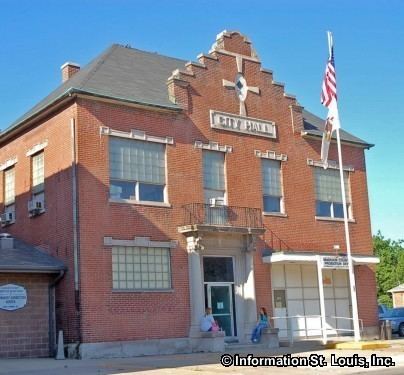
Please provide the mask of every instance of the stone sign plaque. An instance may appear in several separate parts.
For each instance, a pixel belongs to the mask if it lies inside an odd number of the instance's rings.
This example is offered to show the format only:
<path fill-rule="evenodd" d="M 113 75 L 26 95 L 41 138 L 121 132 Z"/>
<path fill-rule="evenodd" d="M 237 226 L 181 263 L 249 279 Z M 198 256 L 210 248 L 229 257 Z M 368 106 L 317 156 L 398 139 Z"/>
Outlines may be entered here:
<path fill-rule="evenodd" d="M 274 122 L 252 118 L 243 116 L 235 115 L 217 111 L 210 110 L 210 116 L 211 128 L 229 131 L 264 137 L 271 138 L 276 138 L 276 127 Z"/>
<path fill-rule="evenodd" d="M 26 289 L 21 286 L 13 284 L 0 285 L 0 309 L 4 310 L 11 311 L 23 308 L 27 302 L 27 296 Z"/>

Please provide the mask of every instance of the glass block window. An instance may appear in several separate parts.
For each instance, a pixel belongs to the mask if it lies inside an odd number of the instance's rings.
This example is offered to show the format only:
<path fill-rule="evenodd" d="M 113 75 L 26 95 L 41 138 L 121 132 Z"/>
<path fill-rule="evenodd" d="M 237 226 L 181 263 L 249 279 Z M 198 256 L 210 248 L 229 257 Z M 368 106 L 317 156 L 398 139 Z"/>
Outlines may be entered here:
<path fill-rule="evenodd" d="M 125 247 L 112 247 L 112 267 L 113 289 L 128 290 L 157 289 L 171 289 L 170 250 L 167 248 Z"/>
<path fill-rule="evenodd" d="M 316 215 L 322 217 L 343 218 L 343 209 L 339 170 L 331 169 L 315 168 L 316 210 Z M 344 171 L 344 181 L 346 193 L 348 216 L 351 217 L 351 198 L 349 182 L 349 176 L 348 172 Z"/>
<path fill-rule="evenodd" d="M 4 171 L 4 202 L 5 206 L 9 205 L 14 204 L 15 200 L 15 168 L 10 168 Z"/>
<path fill-rule="evenodd" d="M 125 199 L 141 201 L 151 201 L 164 202 L 164 196 L 166 175 L 165 168 L 165 145 L 157 143 L 134 140 L 115 137 L 110 137 L 110 150 L 109 154 L 110 158 L 110 197 L 117 199 Z"/>
<path fill-rule="evenodd" d="M 263 194 L 263 202 L 264 212 L 282 212 L 282 194 L 281 171 L 281 162 L 279 161 L 264 159 L 262 159 L 262 172 Z"/>
<path fill-rule="evenodd" d="M 221 152 L 215 151 L 209 151 L 203 150 L 203 171 L 204 185 L 205 203 L 209 203 L 210 198 L 224 198 L 226 189 L 225 184 L 225 172 L 224 168 L 225 160 L 225 154 Z"/>
<path fill-rule="evenodd" d="M 32 156 L 32 187 L 34 194 L 44 191 L 44 151 Z"/>

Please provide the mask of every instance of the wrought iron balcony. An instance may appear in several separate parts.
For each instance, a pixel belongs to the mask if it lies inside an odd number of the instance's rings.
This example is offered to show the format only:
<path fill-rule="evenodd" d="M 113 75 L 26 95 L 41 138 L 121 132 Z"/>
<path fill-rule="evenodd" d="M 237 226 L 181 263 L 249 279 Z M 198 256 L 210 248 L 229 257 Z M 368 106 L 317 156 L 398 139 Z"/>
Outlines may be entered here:
<path fill-rule="evenodd" d="M 263 226 L 261 209 L 256 208 L 240 207 L 220 205 L 215 205 L 199 203 L 193 203 L 183 206 L 184 217 L 183 224 L 178 230 L 183 233 L 196 230 L 217 231 L 222 231 L 252 233 L 263 233 L 265 230 Z"/>

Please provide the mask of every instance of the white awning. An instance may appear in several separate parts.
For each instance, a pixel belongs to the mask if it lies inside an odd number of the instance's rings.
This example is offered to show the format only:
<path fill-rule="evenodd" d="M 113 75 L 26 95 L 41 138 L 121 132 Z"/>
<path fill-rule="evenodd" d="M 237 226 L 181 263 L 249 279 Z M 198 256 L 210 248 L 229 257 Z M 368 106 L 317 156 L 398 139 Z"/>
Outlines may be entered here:
<path fill-rule="evenodd" d="M 270 255 L 265 255 L 262 259 L 264 263 L 298 263 L 317 262 L 319 256 L 328 255 L 335 255 L 333 254 L 318 253 L 290 252 L 275 252 Z M 369 255 L 353 255 L 352 259 L 355 265 L 373 264 L 377 264 L 381 261 L 378 257 Z"/>

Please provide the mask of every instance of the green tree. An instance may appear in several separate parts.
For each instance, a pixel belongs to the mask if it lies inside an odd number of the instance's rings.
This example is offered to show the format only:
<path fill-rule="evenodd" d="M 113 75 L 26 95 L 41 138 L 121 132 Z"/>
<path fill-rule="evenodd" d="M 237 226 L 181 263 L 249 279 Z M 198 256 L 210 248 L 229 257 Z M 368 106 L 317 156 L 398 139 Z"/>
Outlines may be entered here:
<path fill-rule="evenodd" d="M 397 241 L 393 241 L 390 239 L 385 239 L 379 231 L 373 238 L 374 254 L 380 258 L 380 262 L 376 269 L 377 291 L 378 301 L 392 308 L 392 298 L 388 290 L 404 282 L 404 249 L 402 240 Z"/>

